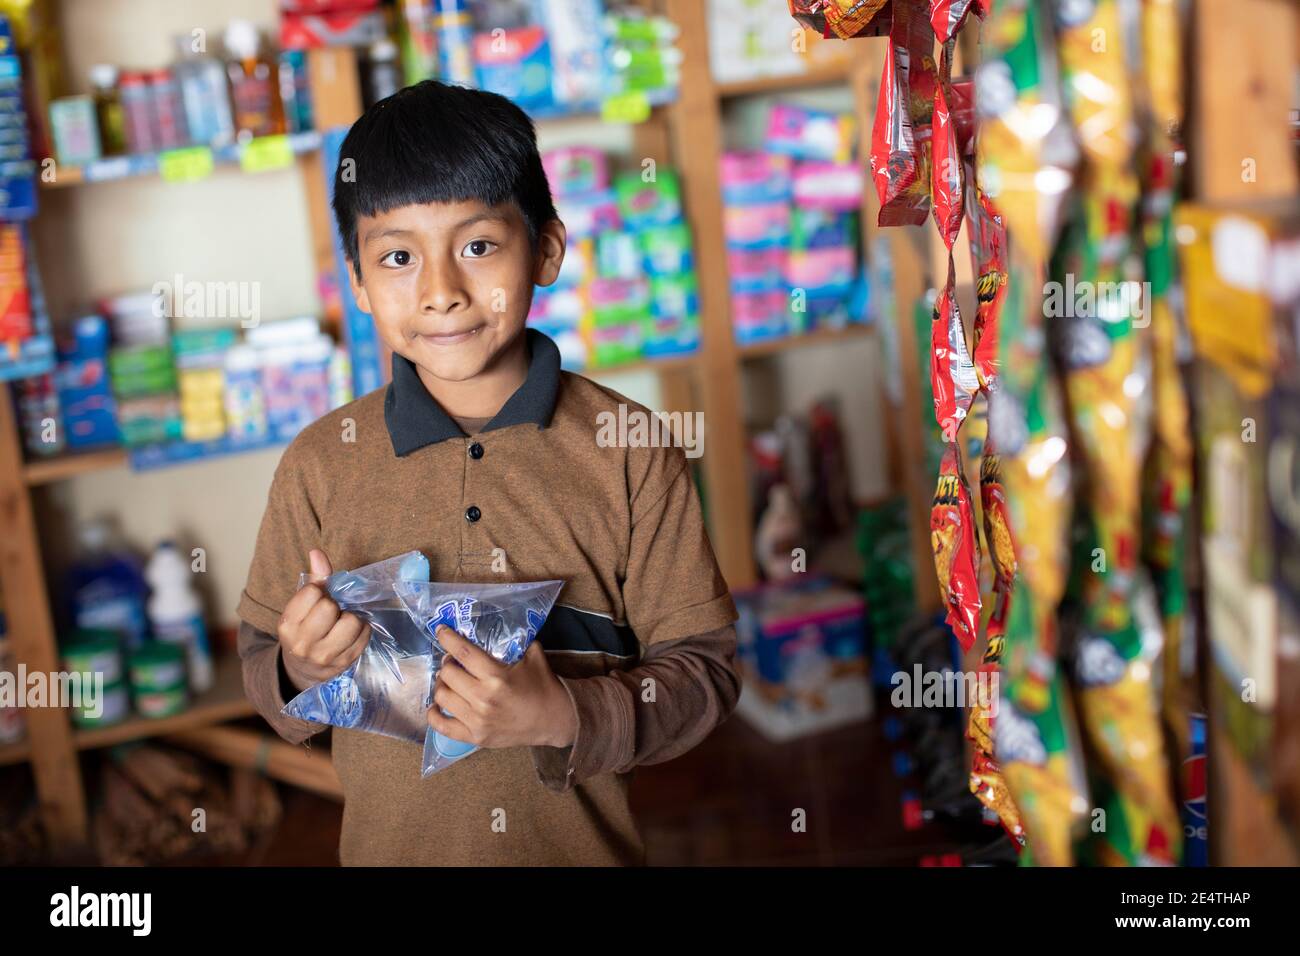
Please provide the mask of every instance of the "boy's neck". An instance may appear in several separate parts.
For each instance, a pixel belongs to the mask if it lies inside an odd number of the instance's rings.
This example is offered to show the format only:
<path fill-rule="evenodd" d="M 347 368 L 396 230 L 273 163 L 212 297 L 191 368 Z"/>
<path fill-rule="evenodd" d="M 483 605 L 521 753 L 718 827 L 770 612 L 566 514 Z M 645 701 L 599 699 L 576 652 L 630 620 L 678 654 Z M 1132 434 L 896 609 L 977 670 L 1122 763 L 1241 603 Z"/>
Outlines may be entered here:
<path fill-rule="evenodd" d="M 525 332 L 521 330 L 515 340 L 480 374 L 464 381 L 448 381 L 435 378 L 424 369 L 416 365 L 419 377 L 425 388 L 444 411 L 453 418 L 478 418 L 489 419 L 495 416 L 510 397 L 526 381 L 529 365 L 529 350 Z"/>

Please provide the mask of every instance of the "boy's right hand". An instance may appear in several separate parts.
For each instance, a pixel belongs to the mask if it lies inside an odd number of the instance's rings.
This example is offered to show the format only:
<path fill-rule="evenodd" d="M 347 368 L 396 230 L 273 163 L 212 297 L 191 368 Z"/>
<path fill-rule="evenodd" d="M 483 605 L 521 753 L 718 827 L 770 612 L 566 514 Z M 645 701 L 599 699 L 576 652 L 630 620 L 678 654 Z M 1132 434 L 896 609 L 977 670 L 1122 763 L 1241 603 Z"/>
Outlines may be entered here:
<path fill-rule="evenodd" d="M 351 666 L 362 655 L 370 636 L 370 627 L 354 614 L 342 611 L 328 595 L 323 581 L 333 572 L 325 552 L 314 549 L 308 554 L 312 580 L 298 591 L 286 605 L 278 627 L 277 635 L 286 674 L 299 691 L 331 679 Z"/>

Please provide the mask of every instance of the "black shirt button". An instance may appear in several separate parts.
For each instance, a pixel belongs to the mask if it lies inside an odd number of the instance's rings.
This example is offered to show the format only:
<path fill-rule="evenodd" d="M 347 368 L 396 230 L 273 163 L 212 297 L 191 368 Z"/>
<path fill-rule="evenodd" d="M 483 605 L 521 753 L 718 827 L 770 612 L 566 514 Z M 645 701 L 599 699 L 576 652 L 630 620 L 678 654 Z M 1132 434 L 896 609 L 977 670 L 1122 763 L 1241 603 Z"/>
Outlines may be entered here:
<path fill-rule="evenodd" d="M 476 506 L 470 506 L 465 513 L 466 520 L 472 523 L 476 522 L 481 518 L 481 510 Z"/>
<path fill-rule="evenodd" d="M 477 460 L 482 458 L 484 454 L 484 447 L 479 443 L 474 441 L 468 448 L 468 453 L 471 458 Z"/>

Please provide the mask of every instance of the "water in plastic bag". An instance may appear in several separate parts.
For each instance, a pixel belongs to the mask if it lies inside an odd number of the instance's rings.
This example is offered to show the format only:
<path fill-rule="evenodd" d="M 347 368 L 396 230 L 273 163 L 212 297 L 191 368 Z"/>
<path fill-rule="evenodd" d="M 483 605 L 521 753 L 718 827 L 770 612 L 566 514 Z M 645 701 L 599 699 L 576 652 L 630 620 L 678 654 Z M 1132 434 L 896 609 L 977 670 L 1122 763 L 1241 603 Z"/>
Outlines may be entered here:
<path fill-rule="evenodd" d="M 455 584 L 400 582 L 395 585 L 395 590 L 413 619 L 419 623 L 427 637 L 433 638 L 439 625 L 446 624 L 503 663 L 512 664 L 521 659 L 543 624 L 563 586 L 562 580 L 509 584 Z M 472 753 L 478 747 L 444 736 L 425 724 L 422 776 L 426 777 Z M 436 641 L 432 640 L 432 667 L 426 687 L 426 706 L 432 706 L 432 695 L 435 681 L 446 655 Z"/>
<path fill-rule="evenodd" d="M 324 581 L 327 592 L 342 610 L 354 613 L 372 627 L 370 641 L 359 659 L 347 670 L 328 681 L 308 688 L 286 704 L 281 713 L 300 719 L 350 729 L 364 730 L 418 743 L 424 740 L 427 727 L 427 691 L 434 653 L 426 631 L 409 614 L 393 588 L 399 581 L 429 581 L 429 561 L 418 551 L 412 551 L 355 570 L 337 572 Z M 302 574 L 298 587 L 307 583 L 308 575 Z"/>

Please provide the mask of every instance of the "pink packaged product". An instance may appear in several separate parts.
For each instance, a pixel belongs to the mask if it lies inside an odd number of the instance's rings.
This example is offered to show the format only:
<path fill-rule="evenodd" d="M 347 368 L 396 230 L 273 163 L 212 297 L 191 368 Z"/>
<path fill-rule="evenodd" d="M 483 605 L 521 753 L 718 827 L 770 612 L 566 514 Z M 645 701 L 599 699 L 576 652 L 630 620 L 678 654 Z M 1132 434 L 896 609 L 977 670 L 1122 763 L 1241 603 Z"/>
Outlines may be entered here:
<path fill-rule="evenodd" d="M 788 201 L 791 195 L 791 186 L 793 163 L 789 156 L 767 152 L 735 152 L 724 154 L 720 162 L 720 172 L 723 202 L 728 205 L 757 204 Z"/>
<path fill-rule="evenodd" d="M 542 157 L 543 166 L 553 194 L 556 198 L 581 195 L 607 189 L 609 185 L 608 172 L 605 155 L 598 149 L 577 146 L 557 149 L 546 152 Z"/>
<path fill-rule="evenodd" d="M 785 266 L 787 251 L 784 247 L 771 247 L 763 249 L 731 249 L 727 251 L 728 267 L 732 291 L 737 293 L 762 292 L 785 288 Z"/>
<path fill-rule="evenodd" d="M 787 310 L 787 293 L 783 289 L 769 292 L 736 294 L 732 296 L 732 306 L 733 324 L 738 330 L 753 327 L 769 327 L 778 325 L 784 327 Z"/>
<path fill-rule="evenodd" d="M 601 231 L 621 229 L 623 224 L 616 197 L 611 189 L 577 196 L 556 196 L 555 201 L 558 216 L 564 223 L 570 239 L 591 238 Z"/>
<path fill-rule="evenodd" d="M 770 151 L 789 155 L 799 159 L 846 162 L 850 159 L 853 147 L 854 127 L 851 115 L 811 109 L 791 104 L 775 104 L 769 114 L 765 143 Z"/>
<path fill-rule="evenodd" d="M 785 277 L 791 287 L 804 289 L 808 296 L 847 293 L 857 274 L 855 251 L 851 246 L 820 248 L 793 252 L 787 257 Z"/>
<path fill-rule="evenodd" d="M 590 305 L 595 310 L 628 305 L 645 305 L 648 300 L 648 286 L 643 278 L 628 279 L 602 278 L 593 279 L 589 288 Z"/>
<path fill-rule="evenodd" d="M 843 212 L 855 211 L 860 208 L 864 183 L 863 173 L 858 165 L 850 163 L 814 162 L 801 162 L 794 167 L 793 192 L 795 205 L 805 208 L 815 208 Z"/>
<path fill-rule="evenodd" d="M 724 207 L 724 232 L 728 247 L 735 249 L 753 249 L 788 245 L 790 230 L 790 206 L 785 201 L 755 205 L 729 206 Z"/>

